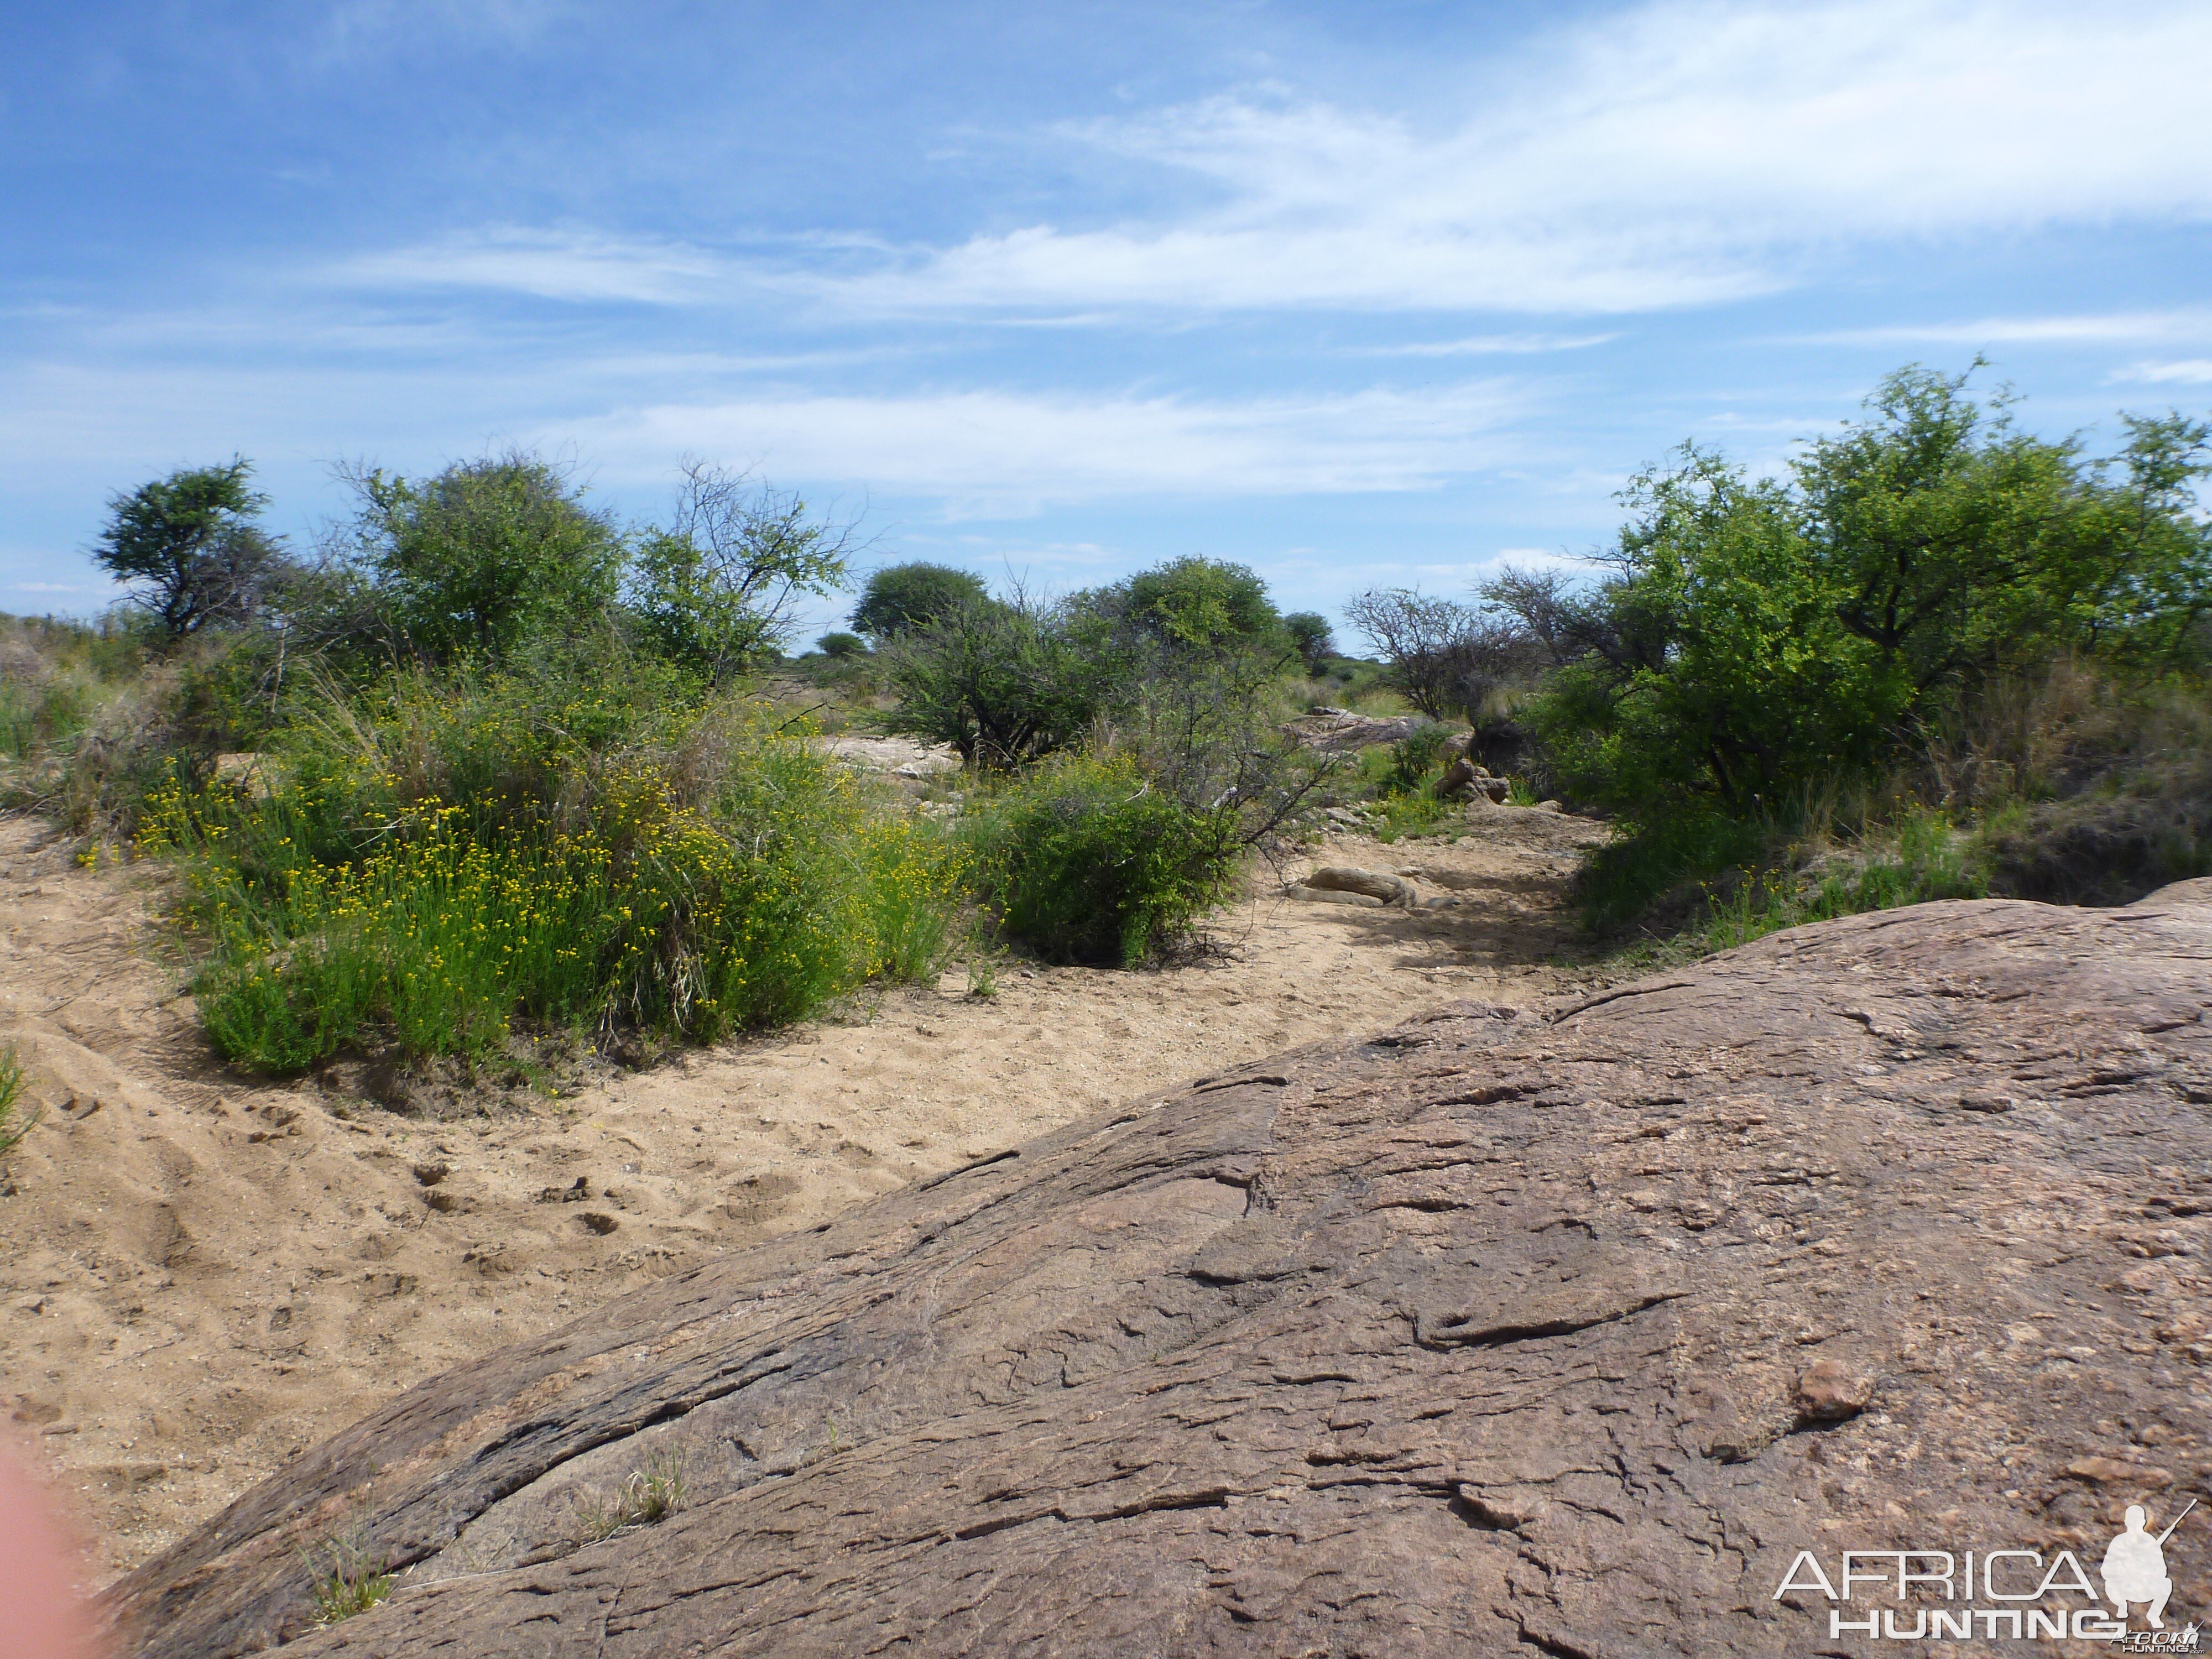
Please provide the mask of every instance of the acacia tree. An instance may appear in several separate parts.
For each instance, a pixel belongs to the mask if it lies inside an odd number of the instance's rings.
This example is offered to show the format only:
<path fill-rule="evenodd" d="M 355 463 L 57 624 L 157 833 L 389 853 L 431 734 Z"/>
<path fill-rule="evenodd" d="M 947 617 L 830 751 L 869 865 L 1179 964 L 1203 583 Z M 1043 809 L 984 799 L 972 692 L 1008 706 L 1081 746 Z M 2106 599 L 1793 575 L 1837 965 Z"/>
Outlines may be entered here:
<path fill-rule="evenodd" d="M 1421 593 L 1413 588 L 1369 591 L 1346 604 L 1346 614 L 1385 659 L 1388 683 L 1420 712 L 1439 720 L 1461 714 L 1480 727 L 1485 721 L 1492 694 L 1534 666 L 1532 639 L 1506 612 Z"/>
<path fill-rule="evenodd" d="M 755 482 L 749 474 L 696 460 L 685 463 L 672 523 L 646 534 L 636 549 L 635 612 L 664 651 L 718 683 L 750 668 L 786 643 L 793 630 L 800 594 L 827 595 L 848 586 L 850 560 L 860 551 L 854 526 L 815 520 L 800 496 Z"/>
<path fill-rule="evenodd" d="M 1297 650 L 1310 675 L 1318 676 L 1325 665 L 1327 659 L 1335 652 L 1336 644 L 1332 628 L 1325 617 L 1316 612 L 1294 612 L 1282 617 L 1285 630 Z"/>
<path fill-rule="evenodd" d="M 582 493 L 562 471 L 532 454 L 512 453 L 453 465 L 428 479 L 413 480 L 357 465 L 339 470 L 359 499 L 347 564 L 361 579 L 359 595 L 400 652 L 432 661 L 507 656 L 532 637 L 576 633 L 605 618 L 615 604 L 629 552 L 611 517 L 586 506 Z"/>
<path fill-rule="evenodd" d="M 256 521 L 269 498 L 250 488 L 251 463 L 238 456 L 226 466 L 183 470 L 111 499 L 108 525 L 93 550 L 94 559 L 119 581 L 131 585 L 132 601 L 154 617 L 167 637 L 177 641 L 211 623 L 250 620 L 289 565 L 280 543 L 263 531 Z"/>

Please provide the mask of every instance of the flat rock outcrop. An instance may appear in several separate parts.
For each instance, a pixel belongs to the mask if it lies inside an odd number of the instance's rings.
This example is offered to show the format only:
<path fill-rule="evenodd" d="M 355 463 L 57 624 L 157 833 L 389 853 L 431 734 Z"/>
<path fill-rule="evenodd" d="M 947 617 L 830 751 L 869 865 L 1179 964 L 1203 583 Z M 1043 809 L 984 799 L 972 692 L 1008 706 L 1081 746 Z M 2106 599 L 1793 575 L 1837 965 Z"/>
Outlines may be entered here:
<path fill-rule="evenodd" d="M 730 1256 L 424 1384 L 308 1455 L 118 1589 L 112 1603 L 145 1655 L 227 1656 L 287 1642 L 312 1655 L 1315 1654 L 1793 1655 L 1834 1650 L 1824 1596 L 1775 1594 L 1799 1554 L 1909 1549 L 2073 1551 L 2094 1571 L 2128 1503 L 2146 1504 L 2156 1529 L 2212 1480 L 2206 1255 L 2212 1212 L 2212 907 L 2160 900 L 2102 912 L 2005 902 L 1942 903 L 1808 927 L 1539 1015 L 1462 1002 L 1360 1043 L 1315 1048 L 1191 1085 L 856 1208 L 823 1228 Z M 301 1553 L 337 1537 L 404 1571 L 384 1605 L 318 1632 Z M 2197 1513 L 2166 1544 L 2177 1625 L 2212 1602 L 2212 1532 Z M 684 1508 L 590 1542 L 634 1474 L 681 1473 Z"/>

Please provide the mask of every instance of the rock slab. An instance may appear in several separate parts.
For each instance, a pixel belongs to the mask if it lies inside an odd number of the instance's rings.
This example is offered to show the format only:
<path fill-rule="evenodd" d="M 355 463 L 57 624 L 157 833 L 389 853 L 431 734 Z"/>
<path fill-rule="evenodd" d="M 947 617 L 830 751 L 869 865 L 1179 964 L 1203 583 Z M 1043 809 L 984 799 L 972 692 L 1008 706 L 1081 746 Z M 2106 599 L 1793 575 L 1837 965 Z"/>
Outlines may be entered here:
<path fill-rule="evenodd" d="M 2008 1547 L 2099 1555 L 2131 1502 L 2162 1519 L 2212 1488 L 2206 1259 L 2212 1220 L 2212 908 L 2156 901 L 2107 912 L 1989 901 L 1936 904 L 1805 928 L 1535 1016 L 1453 1004 L 1363 1043 L 1319 1047 L 1195 1084 L 855 1209 L 818 1231 L 734 1255 L 429 1382 L 308 1455 L 117 1589 L 112 1611 L 144 1656 L 228 1656 L 293 1643 L 301 1655 L 1793 1655 L 1831 1650 L 1824 1600 L 1774 1594 L 1799 1550 Z M 400 1570 L 397 1592 L 374 1610 L 317 1632 L 301 1553 L 336 1537 Z M 2203 1619 L 2212 1594 L 2212 1528 L 2183 1525 L 2166 1547 L 2173 1624 Z M 659 1522 L 592 1535 L 629 1482 L 679 1469 L 685 1506 Z"/>

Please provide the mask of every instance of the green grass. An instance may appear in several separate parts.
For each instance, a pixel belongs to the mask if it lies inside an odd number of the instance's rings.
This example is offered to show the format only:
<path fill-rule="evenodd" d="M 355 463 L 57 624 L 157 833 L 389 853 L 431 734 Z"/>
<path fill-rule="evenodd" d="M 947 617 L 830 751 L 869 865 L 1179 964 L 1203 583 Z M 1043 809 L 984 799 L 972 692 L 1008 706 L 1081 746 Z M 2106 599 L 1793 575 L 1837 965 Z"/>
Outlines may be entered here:
<path fill-rule="evenodd" d="M 0 1158 L 4 1158 L 40 1121 L 43 1112 L 34 1109 L 27 1115 L 17 1115 L 26 1081 L 17 1050 L 12 1044 L 0 1052 Z"/>
<path fill-rule="evenodd" d="M 1702 932 L 1707 951 L 1728 950 L 1782 929 L 1810 922 L 1938 900 L 1987 896 L 1989 879 L 1966 857 L 1966 841 L 1942 814 L 1917 811 L 1907 814 L 1897 828 L 1893 853 L 1863 859 L 1811 882 L 1786 872 L 1746 870 L 1725 894 L 1713 899 Z"/>
<path fill-rule="evenodd" d="M 1430 835 L 1463 821 L 1463 803 L 1440 798 L 1435 791 L 1457 738 L 1444 726 L 1423 726 L 1395 744 L 1362 750 L 1349 781 L 1354 793 L 1372 801 L 1380 813 L 1372 832 L 1377 840 L 1388 845 L 1405 837 Z"/>
<path fill-rule="evenodd" d="M 20 760 L 71 745 L 86 727 L 94 702 L 91 688 L 75 678 L 55 678 L 40 686 L 20 680 L 0 681 L 0 755 Z"/>
<path fill-rule="evenodd" d="M 394 1579 L 380 1563 L 373 1565 L 359 1542 L 350 1538 L 325 1540 L 321 1564 L 303 1552 L 301 1559 L 313 1577 L 312 1592 L 317 1627 L 328 1627 L 364 1612 L 388 1598 L 394 1587 Z"/>

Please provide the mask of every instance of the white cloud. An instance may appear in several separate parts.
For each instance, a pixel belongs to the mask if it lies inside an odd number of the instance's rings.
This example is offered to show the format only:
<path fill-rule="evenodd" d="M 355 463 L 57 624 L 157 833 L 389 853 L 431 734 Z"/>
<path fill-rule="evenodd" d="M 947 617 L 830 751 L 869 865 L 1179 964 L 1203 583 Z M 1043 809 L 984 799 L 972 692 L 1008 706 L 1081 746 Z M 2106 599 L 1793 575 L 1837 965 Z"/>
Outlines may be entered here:
<path fill-rule="evenodd" d="M 40 581 L 19 581 L 12 585 L 13 591 L 33 593 L 58 595 L 79 595 L 101 591 L 92 586 Z"/>
<path fill-rule="evenodd" d="M 473 289 L 497 290 L 571 302 L 623 301 L 660 305 L 696 301 L 726 287 L 729 265 L 715 256 L 683 244 L 603 235 L 583 230 L 538 230 L 507 226 L 458 234 L 401 249 L 358 257 L 332 268 L 328 276 L 340 284 L 370 289 Z"/>
<path fill-rule="evenodd" d="M 2202 119 L 2202 64 L 2212 59 L 2212 7 L 2165 0 L 2109 11 L 2025 0 L 1651 0 L 1469 65 L 1449 110 L 1424 120 L 1260 89 L 1056 131 L 1057 138 L 1179 181 L 1203 204 L 1180 213 L 1087 223 L 1079 201 L 1058 222 L 976 235 L 953 246 L 890 247 L 866 228 L 785 238 L 779 257 L 568 228 L 489 228 L 358 258 L 333 273 L 355 286 L 499 290 L 566 301 L 696 306 L 779 293 L 865 313 L 908 314 L 951 310 L 1069 326 L 1144 307 L 1210 310 L 1299 306 L 1599 315 L 1717 301 L 1781 290 L 1855 245 L 2130 221 L 2199 222 L 2212 215 L 2212 124 Z M 1560 349 L 1528 334 L 1440 343 L 1427 356 Z"/>
<path fill-rule="evenodd" d="M 1077 141 L 1177 173 L 1210 190 L 1212 204 L 1176 219 L 1085 227 L 1040 224 L 915 254 L 871 275 L 822 281 L 848 303 L 899 311 L 939 307 L 1322 305 L 1602 313 L 1723 300 L 1787 287 L 1813 261 L 1851 241 L 2128 220 L 2197 220 L 2212 212 L 2212 125 L 2202 119 L 2202 64 L 2212 58 L 2212 8 L 2172 2 L 2117 9 L 1888 0 L 1816 5 L 1664 1 L 1597 21 L 1469 78 L 1458 115 L 1431 131 L 1395 117 L 1273 96 L 1226 96 L 1126 121 L 1066 130 Z"/>
<path fill-rule="evenodd" d="M 1349 355 L 1394 357 L 1433 357 L 1485 355 L 1527 355 L 1578 349 L 1607 343 L 1621 337 L 1616 333 L 1559 335 L 1539 333 L 1514 333 L 1472 337 L 1455 340 L 1417 343 L 1352 349 Z"/>
<path fill-rule="evenodd" d="M 672 457 L 690 452 L 757 465 L 773 476 L 854 481 L 885 492 L 943 498 L 956 515 L 1021 514 L 1045 505 L 1133 495 L 1271 495 L 1417 490 L 1498 464 L 1519 447 L 1507 428 L 1522 409 L 1518 394 L 1502 382 L 1479 381 L 1416 393 L 1377 389 L 1343 395 L 1224 402 L 1117 394 L 1092 398 L 975 391 L 896 397 L 800 396 L 644 407 L 557 429 L 602 462 L 602 476 L 664 477 Z"/>
<path fill-rule="evenodd" d="M 2212 385 L 2212 359 L 2198 358 L 2161 362 L 2148 362 L 2136 363 L 2117 372 L 2111 377 L 2114 381 L 2150 384 Z"/>
<path fill-rule="evenodd" d="M 1801 344 L 1885 345 L 1927 343 L 1953 345 L 2009 344 L 2106 344 L 2212 338 L 2212 309 L 2187 308 L 2166 311 L 1984 318 L 1974 320 L 1899 324 L 1790 336 L 1782 343 Z"/>

